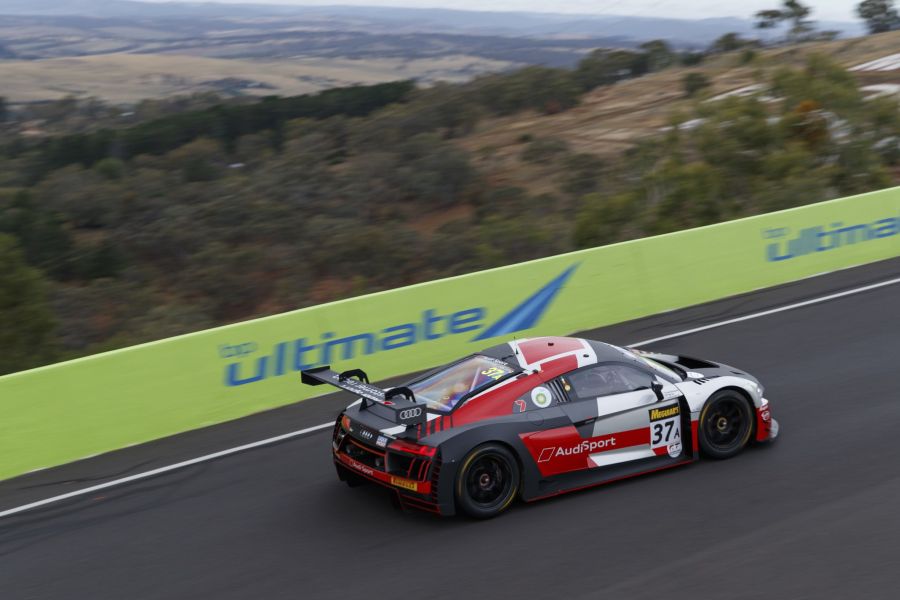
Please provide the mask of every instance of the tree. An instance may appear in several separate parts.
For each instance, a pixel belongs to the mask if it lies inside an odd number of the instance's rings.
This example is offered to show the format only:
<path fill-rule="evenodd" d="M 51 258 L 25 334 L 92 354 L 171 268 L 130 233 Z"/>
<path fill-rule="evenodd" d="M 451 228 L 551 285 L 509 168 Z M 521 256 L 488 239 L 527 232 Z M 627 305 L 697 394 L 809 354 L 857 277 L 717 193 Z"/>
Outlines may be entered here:
<path fill-rule="evenodd" d="M 668 43 L 663 40 L 651 40 L 640 45 L 639 48 L 645 52 L 648 66 L 650 71 L 657 71 L 673 65 L 677 61 L 677 56 L 672 50 Z"/>
<path fill-rule="evenodd" d="M 597 193 L 585 195 L 582 200 L 582 204 L 577 213 L 573 237 L 574 242 L 577 248 L 587 248 L 610 243 L 631 237 L 635 232 L 631 229 L 636 221 L 639 205 L 635 193 L 625 193 L 607 197 Z"/>
<path fill-rule="evenodd" d="M 55 279 L 65 279 L 71 274 L 73 241 L 63 225 L 58 215 L 51 212 L 41 203 L 35 201 L 31 193 L 23 190 L 16 193 L 11 202 L 5 206 L 0 206 L 0 234 L 12 235 L 28 263 Z"/>
<path fill-rule="evenodd" d="M 170 162 L 172 169 L 180 169 L 185 182 L 205 182 L 212 181 L 219 177 L 223 166 L 227 163 L 227 159 L 219 144 L 208 138 L 200 138 L 184 145 L 169 153 L 166 157 Z"/>
<path fill-rule="evenodd" d="M 803 36 L 809 33 L 813 30 L 812 22 L 806 18 L 812 13 L 812 8 L 804 5 L 797 0 L 784 0 L 783 6 L 786 19 L 791 22 L 791 28 L 789 32 L 789 38 L 795 40 L 802 39 Z"/>
<path fill-rule="evenodd" d="M 698 106 L 694 116 L 703 120 L 702 124 L 689 132 L 689 140 L 704 162 L 739 176 L 757 173 L 759 169 L 759 163 L 777 142 L 777 127 L 769 122 L 769 113 L 766 104 L 757 97 L 740 98 L 732 96 L 716 102 L 702 103 Z"/>
<path fill-rule="evenodd" d="M 105 240 L 95 248 L 93 248 L 82 257 L 77 266 L 78 274 L 85 279 L 111 278 L 117 276 L 124 266 L 125 261 L 117 247 L 109 240 Z"/>
<path fill-rule="evenodd" d="M 809 100 L 815 101 L 822 109 L 837 113 L 841 118 L 865 111 L 862 93 L 854 76 L 838 63 L 825 56 L 813 54 L 808 57 L 804 70 L 797 70 L 784 67 L 776 71 L 772 78 L 771 92 L 782 98 L 785 112 L 793 111 L 797 105 Z"/>
<path fill-rule="evenodd" d="M 771 9 L 758 11 L 755 16 L 757 20 L 756 27 L 761 29 L 774 28 L 784 22 L 790 22 L 791 26 L 787 38 L 794 41 L 803 39 L 806 35 L 812 31 L 812 23 L 807 17 L 812 13 L 812 8 L 803 4 L 797 0 L 783 0 L 782 9 Z"/>
<path fill-rule="evenodd" d="M 705 59 L 707 55 L 703 52 L 686 51 L 679 54 L 679 61 L 682 66 L 695 66 L 701 64 Z"/>
<path fill-rule="evenodd" d="M 894 0 L 865 0 L 857 5 L 856 11 L 859 17 L 865 21 L 870 33 L 880 33 L 890 31 L 894 29 L 900 28 L 900 16 L 894 6 Z"/>
<path fill-rule="evenodd" d="M 743 48 L 749 44 L 750 42 L 741 38 L 739 33 L 730 32 L 721 36 L 710 45 L 708 52 L 712 54 L 717 54 L 731 52 Z"/>
<path fill-rule="evenodd" d="M 722 170 L 701 161 L 683 164 L 678 161 L 668 159 L 653 173 L 648 175 L 646 182 L 650 191 L 657 198 L 652 222 L 648 225 L 651 233 L 661 233 L 709 224 L 719 220 L 722 207 L 720 200 L 722 195 L 723 177 Z"/>
<path fill-rule="evenodd" d="M 596 191 L 600 185 L 604 167 L 604 161 L 598 156 L 587 153 L 579 153 L 568 156 L 565 160 L 561 185 L 563 190 L 575 196 L 579 196 Z"/>
<path fill-rule="evenodd" d="M 114 158 L 106 158 L 97 162 L 92 168 L 105 178 L 109 180 L 121 180 L 125 171 L 125 165 L 121 160 Z"/>
<path fill-rule="evenodd" d="M 189 266 L 181 273 L 180 287 L 188 293 L 194 304 L 202 302 L 209 304 L 211 316 L 218 321 L 239 319 L 251 314 L 254 308 L 271 293 L 272 277 L 267 277 L 265 271 L 269 264 L 264 260 L 259 249 L 242 247 L 234 248 L 217 241 L 209 244 L 198 253 L 191 257 Z"/>
<path fill-rule="evenodd" d="M 781 10 L 771 9 L 758 11 L 755 16 L 757 20 L 755 26 L 760 29 L 767 29 L 774 28 L 780 25 L 785 18 L 784 14 Z"/>
<path fill-rule="evenodd" d="M 28 266 L 11 236 L 0 235 L 0 281 L 0 347 L 4 348 L 0 356 L 0 375 L 35 367 L 52 361 L 55 356 L 53 340 L 54 321 L 48 308 L 44 280 L 39 271 Z"/>
<path fill-rule="evenodd" d="M 684 75 L 682 79 L 682 85 L 686 95 L 689 97 L 693 97 L 699 91 L 711 85 L 711 83 L 708 77 L 702 73 L 696 72 L 691 72 Z"/>
<path fill-rule="evenodd" d="M 512 114 L 526 108 L 532 108 L 550 115 L 576 106 L 579 102 L 582 89 L 571 71 L 537 66 L 530 66 L 507 74 L 494 74 L 478 78 L 473 84 L 478 96 L 478 102 L 494 113 L 501 115 Z"/>
<path fill-rule="evenodd" d="M 612 50 L 599 49 L 592 52 L 579 62 L 575 75 L 577 80 L 583 89 L 590 90 L 602 85 L 610 85 L 625 78 L 640 76 L 647 72 L 647 60 L 645 54 L 626 50 Z"/>
<path fill-rule="evenodd" d="M 480 118 L 478 106 L 472 100 L 468 98 L 463 90 L 446 83 L 437 83 L 430 92 L 429 100 L 433 107 L 432 111 L 434 119 L 438 125 L 444 129 L 444 137 L 448 139 L 471 133 Z"/>

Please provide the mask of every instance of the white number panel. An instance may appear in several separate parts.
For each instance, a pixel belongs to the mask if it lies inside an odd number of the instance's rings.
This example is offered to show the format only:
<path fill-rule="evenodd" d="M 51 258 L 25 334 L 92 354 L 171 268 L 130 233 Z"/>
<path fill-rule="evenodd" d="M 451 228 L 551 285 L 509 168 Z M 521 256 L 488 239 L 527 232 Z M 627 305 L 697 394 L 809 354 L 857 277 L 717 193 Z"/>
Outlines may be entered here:
<path fill-rule="evenodd" d="M 663 454 L 662 449 L 665 449 L 669 456 L 676 457 L 682 454 L 681 412 L 678 403 L 667 406 L 649 409 L 650 431 L 650 445 L 655 454 L 659 455 Z"/>

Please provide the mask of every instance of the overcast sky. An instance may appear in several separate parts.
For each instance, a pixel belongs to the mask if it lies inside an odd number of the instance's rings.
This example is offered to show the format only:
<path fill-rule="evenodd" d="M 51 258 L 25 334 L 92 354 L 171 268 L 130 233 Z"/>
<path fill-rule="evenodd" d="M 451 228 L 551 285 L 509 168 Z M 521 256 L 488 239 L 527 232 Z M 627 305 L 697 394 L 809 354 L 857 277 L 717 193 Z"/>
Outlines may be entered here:
<path fill-rule="evenodd" d="M 435 7 L 469 10 L 522 11 L 568 13 L 583 13 L 684 18 L 692 19 L 723 16 L 750 17 L 758 10 L 777 7 L 781 0 L 558 0 L 216 0 L 237 3 L 289 4 L 294 5 L 366 5 L 392 6 L 412 8 L 428 8 Z M 814 0 L 805 3 L 813 7 L 813 19 L 848 21 L 857 19 L 854 10 L 858 0 Z"/>

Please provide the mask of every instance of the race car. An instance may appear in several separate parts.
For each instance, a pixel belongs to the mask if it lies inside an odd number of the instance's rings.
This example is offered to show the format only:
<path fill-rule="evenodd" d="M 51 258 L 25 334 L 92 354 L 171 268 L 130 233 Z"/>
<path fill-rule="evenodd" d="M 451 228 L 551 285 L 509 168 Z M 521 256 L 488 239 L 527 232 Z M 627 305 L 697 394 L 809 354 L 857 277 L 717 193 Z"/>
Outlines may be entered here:
<path fill-rule="evenodd" d="M 339 373 L 326 366 L 302 371 L 302 382 L 311 385 L 331 384 L 359 397 L 338 416 L 333 430 L 332 453 L 339 478 L 352 486 L 369 481 L 391 488 L 401 505 L 447 516 L 461 512 L 476 518 L 492 518 L 507 509 L 517 498 L 532 501 L 633 476 L 691 463 L 703 455 L 716 459 L 732 458 L 752 442 L 774 441 L 779 431 L 760 381 L 745 372 L 723 364 L 682 356 L 654 353 L 573 337 L 540 337 L 496 345 L 426 373 L 402 386 L 385 389 L 370 384 L 366 372 L 356 369 Z"/>

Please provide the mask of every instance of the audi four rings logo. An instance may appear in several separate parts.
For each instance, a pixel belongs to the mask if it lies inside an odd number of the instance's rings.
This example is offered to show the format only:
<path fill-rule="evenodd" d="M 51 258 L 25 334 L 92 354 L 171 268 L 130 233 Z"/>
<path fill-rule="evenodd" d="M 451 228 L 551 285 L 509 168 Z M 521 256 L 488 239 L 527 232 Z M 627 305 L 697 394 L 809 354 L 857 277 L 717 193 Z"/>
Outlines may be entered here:
<path fill-rule="evenodd" d="M 374 434 L 370 431 L 364 429 L 360 431 L 361 436 L 367 439 L 371 439 Z"/>
<path fill-rule="evenodd" d="M 422 414 L 422 408 L 418 407 L 415 408 L 407 409 L 400 411 L 399 415 L 400 419 L 405 420 L 412 419 L 418 417 Z"/>

